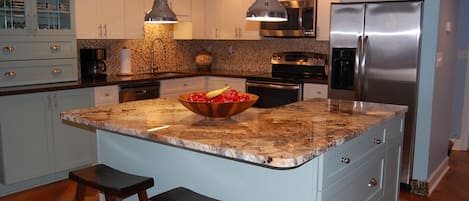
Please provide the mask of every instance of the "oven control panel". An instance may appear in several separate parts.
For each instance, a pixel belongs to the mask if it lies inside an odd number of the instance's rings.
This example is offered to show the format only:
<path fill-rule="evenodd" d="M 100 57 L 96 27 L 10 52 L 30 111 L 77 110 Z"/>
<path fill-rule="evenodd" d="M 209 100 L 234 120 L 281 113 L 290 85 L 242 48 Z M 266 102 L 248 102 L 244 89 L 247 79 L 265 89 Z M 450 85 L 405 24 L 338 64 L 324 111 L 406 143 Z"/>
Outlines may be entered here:
<path fill-rule="evenodd" d="M 289 65 L 310 66 L 325 66 L 327 63 L 327 55 L 319 53 L 307 52 L 277 52 L 279 53 L 274 53 L 271 59 L 271 63 L 277 65 Z"/>

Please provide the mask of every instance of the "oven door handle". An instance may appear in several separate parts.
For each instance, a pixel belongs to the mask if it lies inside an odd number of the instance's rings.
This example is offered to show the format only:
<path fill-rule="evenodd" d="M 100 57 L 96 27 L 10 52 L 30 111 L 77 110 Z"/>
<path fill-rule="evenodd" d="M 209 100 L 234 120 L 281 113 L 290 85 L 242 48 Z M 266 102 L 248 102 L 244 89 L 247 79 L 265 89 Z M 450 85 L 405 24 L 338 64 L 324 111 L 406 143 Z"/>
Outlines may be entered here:
<path fill-rule="evenodd" d="M 300 86 L 295 84 L 287 85 L 289 84 L 284 84 L 266 83 L 256 83 L 248 82 L 246 84 L 249 88 L 250 86 L 255 87 L 261 87 L 265 88 L 280 89 L 292 90 L 296 90 L 300 89 Z"/>

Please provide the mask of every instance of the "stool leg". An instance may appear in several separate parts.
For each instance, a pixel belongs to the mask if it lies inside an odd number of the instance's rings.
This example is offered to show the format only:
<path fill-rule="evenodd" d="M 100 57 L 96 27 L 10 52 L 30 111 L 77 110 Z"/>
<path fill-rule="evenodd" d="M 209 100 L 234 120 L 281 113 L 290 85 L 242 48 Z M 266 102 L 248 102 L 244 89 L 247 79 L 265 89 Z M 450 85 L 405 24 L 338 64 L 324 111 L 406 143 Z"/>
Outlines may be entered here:
<path fill-rule="evenodd" d="M 85 197 L 85 193 L 87 192 L 85 192 L 86 188 L 85 185 L 79 184 L 77 184 L 75 197 L 75 201 L 84 201 Z"/>
<path fill-rule="evenodd" d="M 123 200 L 119 197 L 111 195 L 105 194 L 105 200 L 108 201 L 121 201 Z"/>
<path fill-rule="evenodd" d="M 148 196 L 146 190 L 143 190 L 138 192 L 139 201 L 148 201 Z"/>

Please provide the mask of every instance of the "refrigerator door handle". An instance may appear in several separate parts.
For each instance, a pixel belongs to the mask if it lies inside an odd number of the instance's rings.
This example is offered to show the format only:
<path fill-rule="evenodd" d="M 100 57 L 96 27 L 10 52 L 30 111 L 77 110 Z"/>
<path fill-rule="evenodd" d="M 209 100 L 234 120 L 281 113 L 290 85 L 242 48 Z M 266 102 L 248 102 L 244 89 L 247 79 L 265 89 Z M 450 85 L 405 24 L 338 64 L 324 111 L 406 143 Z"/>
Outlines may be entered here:
<path fill-rule="evenodd" d="M 361 94 L 360 70 L 361 62 L 360 58 L 362 53 L 362 36 L 359 36 L 357 40 L 355 59 L 354 74 L 354 89 L 353 89 L 355 97 L 355 100 L 360 100 Z"/>
<path fill-rule="evenodd" d="M 366 82 L 365 77 L 366 71 L 365 67 L 366 68 L 367 50 L 369 38 L 368 36 L 365 36 L 363 41 L 362 52 L 362 57 L 360 65 L 360 100 L 363 101 L 364 99 L 364 93 L 366 89 L 365 82 Z"/>

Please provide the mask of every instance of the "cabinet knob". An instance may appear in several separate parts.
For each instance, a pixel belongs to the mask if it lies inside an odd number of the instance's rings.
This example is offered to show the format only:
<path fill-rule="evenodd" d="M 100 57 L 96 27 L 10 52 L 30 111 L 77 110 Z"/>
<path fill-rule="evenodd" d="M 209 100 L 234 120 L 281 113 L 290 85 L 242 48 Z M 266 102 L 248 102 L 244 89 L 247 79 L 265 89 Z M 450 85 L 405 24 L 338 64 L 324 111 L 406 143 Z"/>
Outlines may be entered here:
<path fill-rule="evenodd" d="M 375 178 L 371 178 L 368 184 L 368 187 L 373 187 L 377 186 L 378 182 Z"/>
<path fill-rule="evenodd" d="M 378 145 L 382 143 L 383 142 L 379 139 L 375 139 L 374 138 L 373 143 Z"/>
<path fill-rule="evenodd" d="M 16 76 L 16 72 L 7 72 L 3 75 L 8 78 Z"/>
<path fill-rule="evenodd" d="M 58 74 L 62 73 L 62 69 L 58 68 L 54 68 L 53 70 L 52 68 L 52 73 L 57 74 Z"/>
<path fill-rule="evenodd" d="M 342 157 L 340 161 L 345 164 L 349 164 L 351 160 L 349 159 L 351 158 L 346 157 Z"/>
<path fill-rule="evenodd" d="M 51 46 L 50 49 L 54 51 L 56 51 L 62 48 L 60 47 L 62 46 L 58 45 L 55 44 Z"/>
<path fill-rule="evenodd" d="M 323 93 L 321 91 L 317 91 L 316 94 L 320 94 L 319 95 Z"/>
<path fill-rule="evenodd" d="M 189 85 L 186 83 L 184 83 L 183 86 L 186 87 Z"/>
<path fill-rule="evenodd" d="M 110 95 L 110 93 L 104 93 L 104 96 L 109 97 Z"/>
<path fill-rule="evenodd" d="M 11 53 L 15 51 L 15 48 L 12 46 L 7 46 L 3 47 L 3 50 L 9 53 Z"/>

